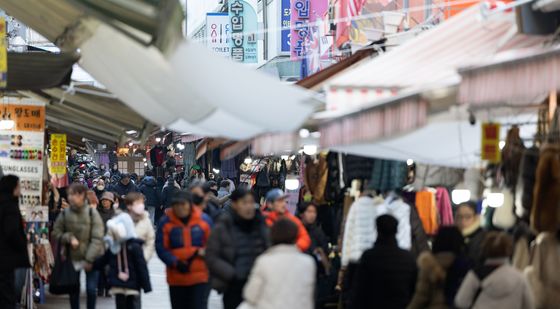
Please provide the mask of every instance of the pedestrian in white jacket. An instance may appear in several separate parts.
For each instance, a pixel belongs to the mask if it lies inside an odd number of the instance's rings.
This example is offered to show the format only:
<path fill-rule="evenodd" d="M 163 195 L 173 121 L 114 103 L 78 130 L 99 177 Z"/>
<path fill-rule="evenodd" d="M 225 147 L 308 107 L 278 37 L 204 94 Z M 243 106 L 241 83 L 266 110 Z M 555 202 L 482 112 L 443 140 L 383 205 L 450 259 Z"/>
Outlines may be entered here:
<path fill-rule="evenodd" d="M 456 307 L 462 309 L 472 308 L 475 309 L 500 308 L 515 309 L 534 309 L 535 306 L 532 293 L 528 283 L 523 275 L 508 262 L 513 249 L 513 244 L 511 239 L 507 234 L 499 232 L 489 232 L 482 244 L 482 252 L 485 259 L 484 265 L 476 268 L 468 273 L 457 294 L 455 300 Z"/>
<path fill-rule="evenodd" d="M 244 302 L 239 308 L 272 309 L 314 309 L 314 295 L 316 266 L 313 258 L 301 252 L 295 245 L 298 233 L 298 227 L 288 219 L 281 219 L 272 226 L 270 235 L 273 246 L 260 256 L 256 261 L 244 290 Z"/>
<path fill-rule="evenodd" d="M 155 231 L 148 211 L 145 210 L 144 197 L 141 193 L 135 192 L 128 194 L 125 199 L 125 204 L 130 215 L 134 221 L 135 229 L 138 239 L 144 241 L 142 248 L 146 262 L 148 262 L 153 256 L 155 252 Z"/>

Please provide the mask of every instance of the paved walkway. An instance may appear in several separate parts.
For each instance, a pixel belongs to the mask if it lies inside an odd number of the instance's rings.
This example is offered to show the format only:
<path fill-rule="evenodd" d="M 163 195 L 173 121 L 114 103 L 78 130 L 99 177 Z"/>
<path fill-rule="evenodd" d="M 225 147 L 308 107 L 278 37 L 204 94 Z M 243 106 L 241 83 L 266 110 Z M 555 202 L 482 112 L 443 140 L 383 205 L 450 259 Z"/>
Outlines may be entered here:
<path fill-rule="evenodd" d="M 156 256 L 149 262 L 149 268 L 153 292 L 142 295 L 142 308 L 156 308 L 160 309 L 171 308 L 169 298 L 165 274 L 165 266 Z M 56 296 L 48 295 L 47 298 L 46 304 L 37 306 L 40 309 L 56 309 L 69 308 L 69 303 L 68 296 Z M 97 303 L 97 309 L 104 309 L 115 308 L 114 298 L 107 298 L 99 297 Z M 210 297 L 208 309 L 222 309 L 221 299 L 214 291 Z M 86 301 L 84 292 L 83 291 L 81 304 L 82 308 L 85 308 Z M 85 287 L 84 279 L 82 277 L 82 287 Z"/>

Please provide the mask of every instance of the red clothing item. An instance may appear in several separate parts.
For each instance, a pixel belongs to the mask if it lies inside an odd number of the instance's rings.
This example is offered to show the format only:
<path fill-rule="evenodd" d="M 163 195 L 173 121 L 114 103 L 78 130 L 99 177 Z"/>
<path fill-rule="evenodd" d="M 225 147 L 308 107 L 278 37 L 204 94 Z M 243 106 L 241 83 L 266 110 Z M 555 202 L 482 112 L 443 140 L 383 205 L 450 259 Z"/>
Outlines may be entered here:
<path fill-rule="evenodd" d="M 281 215 L 276 212 L 272 211 L 271 212 L 265 213 L 266 217 L 266 222 L 268 226 L 272 226 L 274 223 L 280 219 L 285 218 L 290 220 L 296 224 L 298 228 L 298 235 L 296 243 L 297 247 L 304 253 L 311 245 L 311 240 L 308 234 L 306 229 L 300 220 L 289 212 L 287 211 Z"/>
<path fill-rule="evenodd" d="M 210 233 L 210 226 L 202 218 L 202 212 L 193 207 L 189 221 L 185 224 L 176 216 L 171 208 L 166 210 L 166 217 L 163 218 L 158 228 L 156 239 L 156 248 L 159 258 L 167 265 L 167 281 L 170 286 L 190 286 L 202 283 L 207 283 L 209 279 L 209 273 L 204 258 L 196 254 L 198 249 L 206 248 L 207 243 Z M 177 261 L 181 261 L 189 265 L 189 270 L 185 273 L 181 273 L 177 268 Z"/>

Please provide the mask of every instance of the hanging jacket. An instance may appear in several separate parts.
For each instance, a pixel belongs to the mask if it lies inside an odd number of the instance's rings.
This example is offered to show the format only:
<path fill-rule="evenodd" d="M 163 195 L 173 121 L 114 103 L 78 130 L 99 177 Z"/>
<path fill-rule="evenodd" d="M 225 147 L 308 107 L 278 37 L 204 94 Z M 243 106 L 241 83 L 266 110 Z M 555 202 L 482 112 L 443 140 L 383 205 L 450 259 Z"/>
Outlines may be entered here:
<path fill-rule="evenodd" d="M 342 200 L 344 196 L 343 190 L 346 186 L 344 175 L 343 156 L 341 153 L 333 152 L 329 152 L 327 156 L 327 167 L 328 169 L 327 182 L 325 190 L 325 200 L 333 202 Z"/>
<path fill-rule="evenodd" d="M 349 263 L 358 263 L 364 251 L 373 247 L 374 243 L 377 238 L 377 233 L 375 221 L 378 216 L 378 207 L 384 203 L 383 198 L 373 198 L 364 196 L 357 199 L 351 206 L 347 216 L 344 230 L 342 246 L 342 266 L 348 266 Z"/>
<path fill-rule="evenodd" d="M 515 203 L 517 216 L 524 220 L 525 222 L 529 222 L 533 200 L 533 194 L 536 178 L 536 172 L 539 160 L 540 150 L 536 147 L 532 147 L 524 151 L 521 161 L 520 166 L 519 178 L 517 183 L 517 187 L 515 191 L 516 199 Z"/>
<path fill-rule="evenodd" d="M 431 250 L 428 242 L 428 237 L 425 232 L 421 221 L 417 211 L 416 207 L 410 205 L 410 221 L 412 238 L 411 240 L 412 244 L 411 251 L 415 257 L 418 257 L 422 252 Z"/>
<path fill-rule="evenodd" d="M 97 259 L 94 265 L 96 269 L 104 269 L 104 265 L 109 265 L 108 282 L 111 287 L 124 288 L 138 291 L 142 290 L 146 293 L 152 292 L 152 288 L 148 268 L 142 252 L 143 241 L 139 239 L 129 239 L 118 254 L 114 254 L 111 250 L 107 250 L 101 258 Z M 127 266 L 128 279 L 124 280 L 119 277 L 119 272 L 125 272 L 126 270 L 125 266 Z M 123 250 L 126 250 L 126 265 L 125 262 L 125 255 Z M 119 257 L 120 259 L 120 266 L 119 263 Z"/>
<path fill-rule="evenodd" d="M 453 212 L 450 199 L 448 190 L 442 187 L 436 188 L 436 202 L 437 210 L 439 214 L 439 224 L 443 226 L 449 226 L 454 225 L 454 221 Z"/>
<path fill-rule="evenodd" d="M 534 189 L 533 204 L 531 211 L 531 226 L 534 231 L 539 232 L 554 232 L 558 229 L 559 223 L 560 183 L 560 145 L 555 145 L 547 144 L 542 147 L 536 174 L 536 180 Z"/>
<path fill-rule="evenodd" d="M 166 265 L 167 281 L 170 286 L 191 286 L 203 283 L 207 283 L 209 279 L 209 275 L 207 267 L 203 257 L 197 255 L 197 250 L 205 248 L 210 234 L 210 227 L 202 218 L 202 212 L 196 208 L 192 207 L 190 216 L 186 224 L 181 221 L 174 213 L 172 209 L 167 209 L 166 214 L 162 219 L 159 224 L 156 236 L 156 251 L 159 257 Z M 179 261 L 186 263 L 189 270 L 185 273 L 181 273 L 176 266 Z"/>
<path fill-rule="evenodd" d="M 401 249 L 410 250 L 412 246 L 412 234 L 410 222 L 411 207 L 407 204 L 400 198 L 391 199 L 389 196 L 384 203 L 380 205 L 377 212 L 377 216 L 379 216 L 387 214 L 392 216 L 397 219 L 398 223 L 398 228 L 396 237 L 398 244 Z"/>
<path fill-rule="evenodd" d="M 514 189 L 516 187 L 520 169 L 520 164 L 521 160 L 525 147 L 522 140 L 520 136 L 520 131 L 519 127 L 515 126 L 508 131 L 504 148 L 502 150 L 502 159 L 501 168 L 504 178 L 504 182 L 506 187 L 510 189 Z"/>
<path fill-rule="evenodd" d="M 436 205 L 436 201 L 434 193 L 427 191 L 421 191 L 416 194 L 416 207 L 418 211 L 419 216 L 422 222 L 426 234 L 431 235 L 435 235 L 439 227 L 438 224 L 438 218 Z"/>
<path fill-rule="evenodd" d="M 321 205 L 325 203 L 325 191 L 327 183 L 328 169 L 327 160 L 324 155 L 320 155 L 317 163 L 310 159 L 306 162 L 304 180 L 306 187 L 313 196 L 313 200 L 317 205 Z"/>

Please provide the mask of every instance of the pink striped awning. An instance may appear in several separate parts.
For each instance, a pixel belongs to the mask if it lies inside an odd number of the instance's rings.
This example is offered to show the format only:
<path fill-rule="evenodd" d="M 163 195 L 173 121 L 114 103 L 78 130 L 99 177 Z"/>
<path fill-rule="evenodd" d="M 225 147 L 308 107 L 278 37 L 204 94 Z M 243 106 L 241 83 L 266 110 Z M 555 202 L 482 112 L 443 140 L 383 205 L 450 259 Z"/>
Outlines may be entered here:
<path fill-rule="evenodd" d="M 428 116 L 428 103 L 422 99 L 417 94 L 416 96 L 405 98 L 399 102 L 392 101 L 388 104 L 383 105 L 379 105 L 350 114 L 325 123 L 320 126 L 321 138 L 320 144 L 322 148 L 374 141 L 404 133 L 418 128 L 426 124 Z"/>
<path fill-rule="evenodd" d="M 300 144 L 299 135 L 296 133 L 272 133 L 256 136 L 252 141 L 251 153 L 260 156 L 266 156 L 274 154 L 291 153 L 295 151 L 299 150 Z"/>
<path fill-rule="evenodd" d="M 541 48 L 514 54 L 510 53 L 500 61 L 481 66 L 464 69 L 460 71 L 462 78 L 459 90 L 459 101 L 464 104 L 468 104 L 476 106 L 485 105 L 522 105 L 540 103 L 540 99 L 552 91 L 560 91 L 560 48 L 558 47 L 545 49 Z"/>

